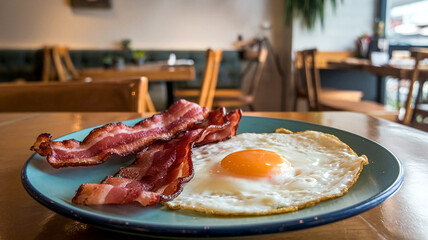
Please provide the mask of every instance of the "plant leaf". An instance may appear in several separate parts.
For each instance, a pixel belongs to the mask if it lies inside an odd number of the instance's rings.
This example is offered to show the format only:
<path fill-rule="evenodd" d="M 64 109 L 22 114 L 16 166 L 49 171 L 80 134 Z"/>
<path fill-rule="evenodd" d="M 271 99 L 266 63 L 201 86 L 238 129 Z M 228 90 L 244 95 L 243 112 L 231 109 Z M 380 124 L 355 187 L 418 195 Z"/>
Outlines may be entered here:
<path fill-rule="evenodd" d="M 297 17 L 301 18 L 302 25 L 309 29 L 313 29 L 317 21 L 320 20 L 321 27 L 324 28 L 325 8 L 326 0 L 285 0 L 285 23 L 290 26 L 293 18 Z M 337 7 L 337 0 L 329 0 L 333 10 L 335 11 Z M 342 2 L 344 0 L 339 0 Z"/>

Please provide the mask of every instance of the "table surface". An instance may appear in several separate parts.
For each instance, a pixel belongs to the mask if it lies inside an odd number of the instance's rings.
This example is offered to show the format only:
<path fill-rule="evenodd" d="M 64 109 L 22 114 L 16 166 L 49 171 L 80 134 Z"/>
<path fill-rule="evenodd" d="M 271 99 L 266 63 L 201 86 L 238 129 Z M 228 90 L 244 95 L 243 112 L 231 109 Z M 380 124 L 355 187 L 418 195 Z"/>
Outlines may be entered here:
<path fill-rule="evenodd" d="M 288 112 L 247 112 L 246 115 L 292 119 L 334 127 L 363 136 L 379 143 L 391 151 L 402 161 L 405 171 L 405 178 L 402 188 L 393 196 L 378 206 L 359 215 L 343 220 L 325 225 L 307 229 L 271 235 L 263 236 L 264 239 L 303 239 L 315 237 L 325 239 L 426 239 L 428 235 L 428 192 L 425 185 L 428 181 L 428 134 L 399 124 L 357 113 L 343 112 L 292 113 Z M 0 239 L 120 239 L 134 239 L 134 236 L 125 236 L 119 233 L 104 230 L 66 218 L 42 206 L 28 195 L 22 186 L 20 176 L 20 172 L 24 164 L 32 153 L 29 149 L 38 134 L 49 131 L 55 138 L 85 128 L 107 123 L 150 116 L 152 114 L 124 113 L 1 113 L 0 118 L 0 131 L 2 135 L 0 139 L 0 160 L 2 164 L 0 171 L 0 214 Z"/>
<path fill-rule="evenodd" d="M 413 72 L 413 66 L 396 66 L 387 64 L 379 66 L 373 65 L 370 60 L 367 59 L 349 58 L 342 61 L 329 61 L 327 67 L 329 69 L 347 69 L 364 71 L 372 73 L 379 76 L 389 76 L 398 78 L 403 79 L 411 79 Z M 419 71 L 420 78 L 424 79 L 428 78 L 428 69 L 423 68 Z"/>
<path fill-rule="evenodd" d="M 104 68 L 89 68 L 81 69 L 79 73 L 81 78 L 91 77 L 95 80 L 98 78 L 103 79 L 110 78 L 108 79 L 117 78 L 139 77 L 144 76 L 148 77 L 149 81 L 189 81 L 195 79 L 195 69 L 193 65 L 189 65 L 171 66 L 165 64 L 159 63 L 148 63 L 141 65 L 125 65 L 123 69 L 111 68 L 106 69 Z"/>

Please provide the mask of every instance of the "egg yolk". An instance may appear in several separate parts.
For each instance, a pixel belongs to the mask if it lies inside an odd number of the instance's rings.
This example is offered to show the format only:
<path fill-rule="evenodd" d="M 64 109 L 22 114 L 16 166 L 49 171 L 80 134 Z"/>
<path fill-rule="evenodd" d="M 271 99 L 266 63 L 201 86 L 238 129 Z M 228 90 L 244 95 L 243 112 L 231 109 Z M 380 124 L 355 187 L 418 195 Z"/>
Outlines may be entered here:
<path fill-rule="evenodd" d="M 274 152 L 265 150 L 255 149 L 257 150 L 245 150 L 232 153 L 226 156 L 221 162 L 221 167 L 226 170 L 232 173 L 243 176 L 252 177 L 266 177 L 271 175 L 276 167 L 281 164 L 285 163 L 289 166 L 288 160 L 287 162 L 284 157 Z"/>

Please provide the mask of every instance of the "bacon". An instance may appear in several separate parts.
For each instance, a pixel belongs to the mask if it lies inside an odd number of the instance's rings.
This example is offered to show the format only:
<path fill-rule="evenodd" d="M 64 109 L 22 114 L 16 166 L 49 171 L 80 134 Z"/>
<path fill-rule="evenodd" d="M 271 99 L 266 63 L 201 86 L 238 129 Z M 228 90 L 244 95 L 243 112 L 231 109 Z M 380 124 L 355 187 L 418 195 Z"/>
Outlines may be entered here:
<path fill-rule="evenodd" d="M 135 201 L 140 203 L 143 206 L 156 205 L 160 200 L 160 193 L 145 191 L 140 187 L 141 185 L 138 181 L 122 178 L 108 178 L 105 182 L 105 184 L 85 184 L 81 185 L 77 191 L 76 196 L 71 200 L 74 202 L 87 205 L 106 204 L 123 204 L 130 203 Z"/>
<path fill-rule="evenodd" d="M 150 206 L 155 205 L 161 201 L 168 201 L 173 199 L 181 193 L 183 187 L 182 184 L 191 180 L 193 176 L 193 168 L 191 158 L 191 153 L 192 147 L 197 143 L 201 145 L 224 140 L 236 134 L 237 127 L 242 115 L 241 111 L 237 110 L 226 115 L 224 109 L 219 109 L 216 111 L 211 112 L 207 120 L 196 125 L 186 133 L 183 133 L 175 139 L 168 141 L 157 141 L 141 152 L 137 153 L 136 160 L 129 166 L 121 169 L 112 177 L 108 177 L 99 184 L 83 184 L 78 190 L 73 200 L 74 203 L 87 205 L 98 204 L 122 204 L 132 202 L 138 202 L 143 206 Z"/>
<path fill-rule="evenodd" d="M 218 121 L 218 124 L 210 124 L 207 128 L 203 134 L 204 134 L 196 144 L 198 146 L 200 146 L 209 143 L 216 142 L 230 138 L 231 136 L 235 136 L 237 131 L 239 122 L 242 117 L 242 110 L 238 109 L 230 113 L 225 116 L 225 110 L 226 109 L 222 108 L 222 117 L 219 116 L 219 112 L 213 112 L 216 114 L 210 114 L 209 118 L 209 122 L 213 123 Z"/>
<path fill-rule="evenodd" d="M 208 113 L 207 109 L 196 104 L 183 100 L 181 100 L 171 106 L 167 111 L 142 120 L 133 127 L 120 123 L 116 123 L 108 124 L 92 130 L 88 136 L 81 142 L 73 139 L 60 142 L 51 141 L 52 136 L 47 133 L 40 134 L 31 149 L 43 156 L 47 156 L 47 161 L 55 168 L 71 166 L 84 166 L 95 165 L 103 163 L 113 154 L 121 156 L 125 156 L 140 151 L 156 140 L 162 139 L 169 140 L 179 133 L 188 129 L 197 123 L 204 120 Z"/>

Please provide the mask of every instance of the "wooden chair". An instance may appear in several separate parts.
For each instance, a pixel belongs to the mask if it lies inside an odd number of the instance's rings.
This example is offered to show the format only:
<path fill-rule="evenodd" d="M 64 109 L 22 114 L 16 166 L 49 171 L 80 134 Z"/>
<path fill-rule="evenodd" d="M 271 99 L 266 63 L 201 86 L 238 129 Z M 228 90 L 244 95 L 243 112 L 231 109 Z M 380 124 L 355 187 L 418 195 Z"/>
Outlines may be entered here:
<path fill-rule="evenodd" d="M 330 110 L 337 111 L 347 111 L 360 112 L 365 113 L 370 115 L 387 119 L 395 121 L 397 116 L 397 112 L 387 110 L 384 105 L 375 102 L 369 101 L 354 101 L 344 100 L 329 98 L 319 98 L 322 96 L 318 74 L 318 70 L 315 64 L 315 56 L 316 50 L 312 49 L 310 50 L 306 50 L 301 52 L 302 55 L 303 73 L 306 85 L 306 93 L 308 102 L 309 110 L 314 111 L 326 111 Z"/>
<path fill-rule="evenodd" d="M 316 54 L 316 65 L 319 69 L 324 68 L 324 69 L 329 68 L 329 62 L 340 62 L 346 60 L 346 59 L 355 58 L 355 54 L 354 51 L 317 51 Z"/>
<path fill-rule="evenodd" d="M 73 64 L 70 56 L 68 47 L 64 46 L 45 46 L 43 49 L 43 64 L 42 81 L 46 82 L 49 81 L 58 81 L 62 82 L 75 80 L 79 80 L 79 73 L 76 69 Z"/>
<path fill-rule="evenodd" d="M 54 78 L 55 80 L 55 71 L 53 66 L 52 53 L 51 54 L 52 50 L 50 47 L 45 46 L 43 49 L 43 64 L 42 77 L 42 81 L 45 82 L 52 81 Z"/>
<path fill-rule="evenodd" d="M 56 46 L 50 47 L 46 46 L 44 49 L 44 61 L 42 77 L 42 82 L 55 81 L 65 82 L 68 81 L 81 81 L 80 75 L 78 71 L 74 66 L 71 59 L 69 52 L 69 48 L 65 46 Z M 145 94 L 146 101 L 144 102 L 148 105 L 145 106 L 149 112 L 156 112 L 154 105 L 151 99 L 150 94 Z M 95 80 L 90 78 L 83 79 L 88 82 Z M 104 83 L 104 79 L 95 79 L 96 80 Z M 116 81 L 129 80 L 127 79 L 114 79 Z M 105 80 L 106 81 L 111 81 L 110 80 Z"/>
<path fill-rule="evenodd" d="M 98 82 L 48 82 L 6 83 L 0 84 L 0 112 L 48 112 L 52 111 L 67 112 L 104 112 L 108 111 L 127 112 L 147 112 L 146 96 L 148 95 L 148 79 L 144 77 L 139 79 L 120 81 Z"/>
<path fill-rule="evenodd" d="M 419 103 L 422 96 L 423 84 L 428 79 L 419 79 L 419 72 L 422 65 L 420 64 L 423 59 L 428 59 L 428 48 L 412 48 L 411 53 L 415 60 L 415 64 L 412 76 L 410 87 L 405 106 L 405 111 L 402 123 L 406 125 L 410 125 L 423 130 L 428 131 L 428 124 L 425 122 L 428 121 L 428 104 Z M 415 104 L 412 104 L 414 86 L 416 81 L 419 81 L 419 85 L 418 94 L 417 93 Z"/>
<path fill-rule="evenodd" d="M 338 54 L 334 54 L 330 52 L 322 53 L 324 52 L 319 52 L 315 49 L 310 49 L 296 52 L 296 58 L 294 64 L 295 93 L 294 98 L 294 111 L 296 111 L 299 98 L 300 99 L 304 99 L 308 101 L 308 105 L 310 110 L 316 109 L 314 99 L 310 99 L 307 93 L 307 88 L 302 85 L 302 79 L 300 78 L 302 71 L 304 76 L 308 76 L 304 69 L 305 64 L 310 64 L 311 68 L 313 65 L 312 73 L 309 77 L 313 78 L 313 83 L 314 81 L 318 90 L 317 94 L 318 99 L 333 100 L 347 101 L 356 102 L 360 102 L 363 95 L 362 91 L 352 90 L 343 90 L 327 88 L 321 88 L 318 66 L 326 66 L 327 59 L 334 59 L 344 57 L 350 54 L 347 52 L 339 52 Z M 306 61 L 311 61 L 305 63 L 303 59 Z M 309 91 L 313 91 L 310 88 Z M 320 59 L 317 58 L 320 56 Z M 304 59 L 303 54 L 305 57 Z"/>
<path fill-rule="evenodd" d="M 156 110 L 152 100 L 149 92 L 148 91 L 148 83 L 147 85 L 147 94 L 145 94 L 145 110 L 146 108 L 148 112 L 156 112 Z M 88 82 L 100 83 L 107 82 L 113 82 L 128 81 L 133 79 L 96 79 L 95 81 L 91 78 L 87 78 L 83 81 Z M 144 78 L 146 78 L 145 76 Z"/>
<path fill-rule="evenodd" d="M 178 89 L 174 91 L 174 96 L 179 99 L 182 98 L 195 101 L 196 97 L 198 100 L 198 104 L 207 108 L 211 109 L 213 105 L 213 101 L 216 87 L 217 83 L 218 75 L 220 64 L 222 57 L 222 50 L 214 50 L 208 49 L 206 55 L 206 62 L 202 84 L 201 88 L 200 90 L 186 89 Z"/>
<path fill-rule="evenodd" d="M 79 79 L 79 74 L 73 64 L 70 56 L 68 47 L 62 46 L 54 46 L 52 49 L 52 56 L 56 71 L 57 75 L 59 81 L 64 82 L 66 81 Z"/>
<path fill-rule="evenodd" d="M 261 47 L 256 54 L 254 58 L 255 62 L 251 62 L 248 64 L 254 63 L 255 68 L 254 71 L 248 70 L 248 76 L 243 76 L 243 82 L 240 89 L 218 89 L 215 91 L 214 104 L 215 107 L 219 107 L 224 106 L 230 108 L 241 108 L 248 107 L 252 111 L 256 110 L 254 104 L 256 94 L 263 72 L 264 68 L 268 55 L 268 50 L 262 47 Z"/>

